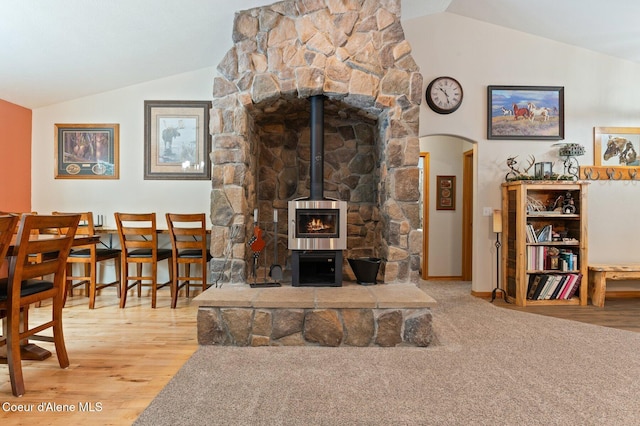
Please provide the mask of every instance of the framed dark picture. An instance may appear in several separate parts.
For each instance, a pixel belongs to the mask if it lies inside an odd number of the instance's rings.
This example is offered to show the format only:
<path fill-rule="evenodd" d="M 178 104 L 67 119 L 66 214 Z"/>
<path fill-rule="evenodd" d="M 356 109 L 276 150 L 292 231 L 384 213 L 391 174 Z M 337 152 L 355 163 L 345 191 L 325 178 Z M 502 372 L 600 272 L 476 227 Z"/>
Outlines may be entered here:
<path fill-rule="evenodd" d="M 209 156 L 211 149 L 211 136 L 209 132 L 209 121 L 211 105 L 211 101 L 144 101 L 145 126 L 144 137 L 144 148 L 145 156 L 144 179 L 150 180 L 157 179 L 180 180 L 209 180 L 211 176 L 211 162 Z"/>
<path fill-rule="evenodd" d="M 55 158 L 55 179 L 119 179 L 119 124 L 54 124 Z"/>
<path fill-rule="evenodd" d="M 455 210 L 456 190 L 456 176 L 446 176 L 438 175 L 436 178 L 436 183 L 437 187 L 436 192 L 436 210 Z"/>
<path fill-rule="evenodd" d="M 564 87 L 552 86 L 488 86 L 488 126 L 487 139 L 494 139 L 564 140 Z"/>

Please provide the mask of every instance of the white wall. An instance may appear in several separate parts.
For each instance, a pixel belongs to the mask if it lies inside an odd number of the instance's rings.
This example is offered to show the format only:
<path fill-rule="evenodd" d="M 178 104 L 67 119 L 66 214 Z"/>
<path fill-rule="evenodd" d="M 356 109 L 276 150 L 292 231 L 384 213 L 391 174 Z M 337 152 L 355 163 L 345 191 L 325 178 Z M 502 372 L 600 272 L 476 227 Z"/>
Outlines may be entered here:
<path fill-rule="evenodd" d="M 105 226 L 115 227 L 113 212 L 156 212 L 158 216 L 158 227 L 165 227 L 164 213 L 169 212 L 186 213 L 205 212 L 209 216 L 211 182 L 206 180 L 197 181 L 183 180 L 144 180 L 144 100 L 211 100 L 214 72 L 212 67 L 204 69 L 67 102 L 33 110 L 32 189 L 32 210 L 43 213 L 53 211 L 92 211 L 106 216 Z M 54 123 L 120 123 L 120 180 L 71 179 L 54 179 Z"/>
<path fill-rule="evenodd" d="M 505 161 L 508 156 L 517 155 L 524 159 L 531 153 L 539 161 L 554 161 L 560 166 L 556 148 L 552 147 L 553 141 L 501 141 L 487 139 L 487 85 L 528 85 L 565 86 L 565 142 L 583 143 L 588 153 L 579 159 L 582 164 L 593 164 L 593 127 L 605 126 L 624 127 L 640 127 L 640 65 L 494 25 L 447 13 L 441 13 L 403 22 L 406 37 L 412 45 L 412 53 L 424 77 L 424 87 L 436 76 L 449 75 L 462 82 L 465 100 L 459 110 L 449 116 L 432 113 L 424 101 L 421 107 L 420 136 L 436 134 L 458 135 L 477 142 L 477 170 L 474 206 L 473 291 L 488 292 L 494 287 L 493 272 L 495 261 L 492 256 L 495 235 L 491 232 L 490 218 L 482 216 L 482 207 L 500 208 L 500 186 L 507 171 Z M 640 227 L 634 217 L 640 206 L 639 183 L 599 181 L 589 187 L 589 253 L 591 262 L 640 261 Z"/>

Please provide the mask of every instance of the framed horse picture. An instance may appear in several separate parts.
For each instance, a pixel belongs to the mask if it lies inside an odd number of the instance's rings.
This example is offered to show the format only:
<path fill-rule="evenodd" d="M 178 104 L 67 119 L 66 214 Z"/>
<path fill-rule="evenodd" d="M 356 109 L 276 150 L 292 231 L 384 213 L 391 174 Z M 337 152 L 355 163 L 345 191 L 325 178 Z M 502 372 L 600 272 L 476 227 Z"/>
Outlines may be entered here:
<path fill-rule="evenodd" d="M 564 87 L 554 86 L 488 86 L 487 139 L 494 139 L 560 140 L 564 138 Z"/>
<path fill-rule="evenodd" d="M 208 101 L 144 101 L 144 151 L 145 155 L 144 180 L 164 179 L 169 180 L 209 180 L 211 176 L 211 163 L 209 155 L 211 148 L 211 136 L 209 132 L 209 116 L 212 103 Z"/>

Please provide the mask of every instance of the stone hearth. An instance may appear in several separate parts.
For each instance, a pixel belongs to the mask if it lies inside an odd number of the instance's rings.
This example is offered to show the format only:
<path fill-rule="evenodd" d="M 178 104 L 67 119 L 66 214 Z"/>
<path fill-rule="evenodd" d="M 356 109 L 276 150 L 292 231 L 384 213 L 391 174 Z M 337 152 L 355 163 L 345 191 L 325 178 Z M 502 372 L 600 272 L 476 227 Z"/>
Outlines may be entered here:
<path fill-rule="evenodd" d="M 289 0 L 236 13 L 232 35 L 234 44 L 217 68 L 220 75 L 214 79 L 211 121 L 213 170 L 211 200 L 213 277 L 221 283 L 246 286 L 252 254 L 246 243 L 253 232 L 253 210 L 259 208 L 259 220 L 270 236 L 276 234 L 280 265 L 288 265 L 287 237 L 288 221 L 286 205 L 289 200 L 309 195 L 309 110 L 307 97 L 323 94 L 327 99 L 325 110 L 325 195 L 348 202 L 347 248 L 343 258 L 365 256 L 381 258 L 380 281 L 388 284 L 417 283 L 422 239 L 419 214 L 418 121 L 423 79 L 413 59 L 400 22 L 400 0 Z M 278 229 L 270 228 L 274 209 L 280 218 Z M 353 275 L 345 260 L 343 267 L 344 276 L 353 280 Z M 257 307 L 237 307 L 251 310 L 251 318 L 258 314 Z M 318 307 L 295 307 L 306 310 Z M 371 313 L 377 318 L 376 306 Z"/>
<path fill-rule="evenodd" d="M 198 306 L 198 343 L 204 345 L 263 346 L 379 346 L 384 347 L 407 346 L 428 346 L 433 340 L 431 307 L 435 306 L 436 301 L 412 284 L 401 284 L 366 286 L 346 282 L 342 288 L 305 288 L 286 286 L 278 288 L 256 288 L 233 286 L 207 290 L 193 300 Z"/>

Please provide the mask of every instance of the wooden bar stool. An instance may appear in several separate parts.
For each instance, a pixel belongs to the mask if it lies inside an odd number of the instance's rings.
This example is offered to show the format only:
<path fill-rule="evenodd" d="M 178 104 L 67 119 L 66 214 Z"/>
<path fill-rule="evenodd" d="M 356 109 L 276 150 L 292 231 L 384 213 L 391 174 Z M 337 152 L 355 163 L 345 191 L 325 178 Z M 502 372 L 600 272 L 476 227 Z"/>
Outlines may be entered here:
<path fill-rule="evenodd" d="M 207 239 L 207 233 L 204 213 L 186 214 L 167 213 L 166 218 L 173 251 L 172 300 L 172 308 L 176 307 L 179 290 L 184 287 L 188 299 L 190 286 L 197 285 L 204 291 L 208 288 L 207 279 L 207 265 L 212 257 L 208 248 Z M 200 265 L 201 276 L 191 276 L 191 264 Z M 180 275 L 180 265 L 184 265 L 184 275 Z"/>
<path fill-rule="evenodd" d="M 160 285 L 157 281 L 157 270 L 158 262 L 166 259 L 168 261 L 169 277 L 173 276 L 172 269 L 173 265 L 172 258 L 172 250 L 158 248 L 158 240 L 155 213 L 145 213 L 141 214 L 131 213 L 114 213 L 122 250 L 121 263 L 121 287 L 120 308 L 124 308 L 126 303 L 127 291 L 137 285 L 138 297 L 141 297 L 141 285 L 151 286 L 152 309 L 156 307 L 157 290 L 172 283 L 172 279 Z M 129 272 L 130 263 L 136 264 L 136 274 L 132 276 Z M 149 264 L 150 270 L 148 274 L 143 275 L 143 264 Z M 129 280 L 134 282 L 129 284 Z"/>
<path fill-rule="evenodd" d="M 72 250 L 67 261 L 66 277 L 67 289 L 64 299 L 66 303 L 67 295 L 72 296 L 74 288 L 84 285 L 86 294 L 89 296 L 89 308 L 94 310 L 97 291 L 107 287 L 116 286 L 118 297 L 121 297 L 120 281 L 121 277 L 121 250 L 117 249 L 96 247 L 95 243 L 87 246 L 75 247 Z M 114 259 L 115 275 L 115 280 L 107 283 L 97 283 L 98 263 Z M 80 226 L 77 227 L 76 235 L 95 235 L 95 231 L 92 212 L 80 213 Z M 82 274 L 78 275 L 73 274 L 73 266 L 79 263 L 82 267 Z M 68 214 L 69 213 L 53 212 L 54 215 Z"/>

